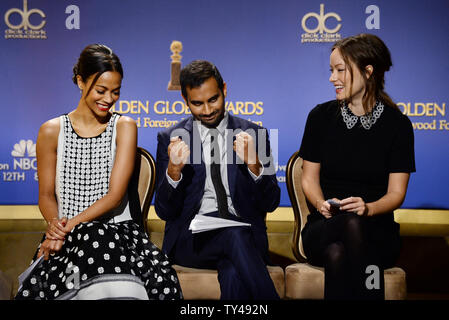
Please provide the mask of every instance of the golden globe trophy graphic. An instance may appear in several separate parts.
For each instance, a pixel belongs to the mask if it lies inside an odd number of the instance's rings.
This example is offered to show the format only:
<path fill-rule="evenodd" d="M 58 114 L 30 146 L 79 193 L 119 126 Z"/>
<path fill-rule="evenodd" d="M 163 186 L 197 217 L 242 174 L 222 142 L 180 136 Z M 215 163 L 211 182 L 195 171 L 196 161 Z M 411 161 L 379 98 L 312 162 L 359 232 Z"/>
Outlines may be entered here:
<path fill-rule="evenodd" d="M 170 49 L 171 50 L 173 54 L 171 56 L 172 61 L 171 62 L 171 78 L 168 84 L 168 90 L 179 90 L 181 89 L 180 82 L 181 60 L 182 56 L 180 54 L 183 48 L 181 42 L 179 41 L 174 40 L 171 44 Z"/>

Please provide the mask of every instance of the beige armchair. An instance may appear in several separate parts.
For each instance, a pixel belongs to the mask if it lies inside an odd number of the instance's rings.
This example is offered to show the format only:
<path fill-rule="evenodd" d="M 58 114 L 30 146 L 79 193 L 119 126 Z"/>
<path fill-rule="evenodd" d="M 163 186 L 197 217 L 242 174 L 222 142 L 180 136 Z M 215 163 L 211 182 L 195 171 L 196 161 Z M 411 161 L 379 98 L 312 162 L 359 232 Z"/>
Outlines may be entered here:
<path fill-rule="evenodd" d="M 288 299 L 324 299 L 324 269 L 307 264 L 307 258 L 304 252 L 302 244 L 301 232 L 307 221 L 307 217 L 313 207 L 308 203 L 302 189 L 301 182 L 302 168 L 303 160 L 299 156 L 298 152 L 295 152 L 288 161 L 286 172 L 286 182 L 289 195 L 294 213 L 295 221 L 295 225 L 292 244 L 293 254 L 299 262 L 288 266 L 285 268 L 285 285 L 286 289 L 285 296 Z M 396 267 L 384 270 L 385 288 L 385 300 L 402 300 L 406 298 L 406 275 L 403 269 Z"/>
<path fill-rule="evenodd" d="M 148 234 L 148 215 L 155 188 L 155 174 L 156 170 L 155 165 L 155 161 L 151 154 L 146 150 L 144 148 L 138 147 L 136 157 L 135 168 L 128 187 L 128 194 L 130 206 L 134 206 L 130 212 L 137 213 L 141 212 L 141 216 L 133 217 L 134 221 L 139 222 Z"/>

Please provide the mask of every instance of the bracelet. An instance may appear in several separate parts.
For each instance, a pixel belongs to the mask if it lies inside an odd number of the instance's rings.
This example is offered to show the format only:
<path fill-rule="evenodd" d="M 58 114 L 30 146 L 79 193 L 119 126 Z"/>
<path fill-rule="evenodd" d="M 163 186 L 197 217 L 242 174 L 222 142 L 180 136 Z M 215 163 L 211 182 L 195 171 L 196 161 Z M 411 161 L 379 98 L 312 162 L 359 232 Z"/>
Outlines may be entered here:
<path fill-rule="evenodd" d="M 48 220 L 47 223 L 48 224 L 50 224 L 52 222 L 50 221 L 57 220 L 59 219 L 57 218 L 52 218 Z"/>

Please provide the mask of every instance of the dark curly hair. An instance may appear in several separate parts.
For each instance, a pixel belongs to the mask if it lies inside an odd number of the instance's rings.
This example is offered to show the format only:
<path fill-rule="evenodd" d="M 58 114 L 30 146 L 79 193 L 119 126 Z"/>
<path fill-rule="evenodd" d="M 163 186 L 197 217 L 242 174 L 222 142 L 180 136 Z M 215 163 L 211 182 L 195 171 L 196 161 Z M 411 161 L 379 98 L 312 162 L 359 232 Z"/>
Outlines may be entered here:
<path fill-rule="evenodd" d="M 223 94 L 224 82 L 221 75 L 216 66 L 209 62 L 205 60 L 194 60 L 182 69 L 180 75 L 180 80 L 182 96 L 188 101 L 187 92 L 187 88 L 195 88 L 199 87 L 208 79 L 212 77 L 217 81 L 218 87 Z"/>

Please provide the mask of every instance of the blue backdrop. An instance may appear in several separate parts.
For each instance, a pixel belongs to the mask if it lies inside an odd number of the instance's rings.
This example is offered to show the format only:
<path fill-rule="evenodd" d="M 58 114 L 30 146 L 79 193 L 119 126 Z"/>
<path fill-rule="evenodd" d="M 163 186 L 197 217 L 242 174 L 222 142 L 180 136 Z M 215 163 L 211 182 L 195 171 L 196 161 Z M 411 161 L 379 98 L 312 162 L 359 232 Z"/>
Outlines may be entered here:
<path fill-rule="evenodd" d="M 278 131 L 278 177 L 282 190 L 281 206 L 290 206 L 285 183 L 285 166 L 291 154 L 299 148 L 308 112 L 317 104 L 334 98 L 334 91 L 329 81 L 329 52 L 334 40 L 366 31 L 380 36 L 391 50 L 394 66 L 386 76 L 387 91 L 414 123 L 417 172 L 412 175 L 404 208 L 449 208 L 449 170 L 445 167 L 449 161 L 449 121 L 447 113 L 449 102 L 449 18 L 449 4 L 448 0 L 422 1 L 376 1 L 346 0 L 308 1 L 286 0 L 279 1 L 155 0 L 57 0 L 1 0 L 0 5 L 0 89 L 1 96 L 0 138 L 0 204 L 36 204 L 38 197 L 35 154 L 35 145 L 38 129 L 43 122 L 75 108 L 79 99 L 79 90 L 71 81 L 73 66 L 83 48 L 89 43 L 103 43 L 111 47 L 121 59 L 125 72 L 120 99 L 114 109 L 136 119 L 139 125 L 139 145 L 156 155 L 156 134 L 163 126 L 188 116 L 179 91 L 168 91 L 167 86 L 170 76 L 170 44 L 174 39 L 183 43 L 182 65 L 199 58 L 210 60 L 218 66 L 228 86 L 228 105 L 230 112 Z"/>

